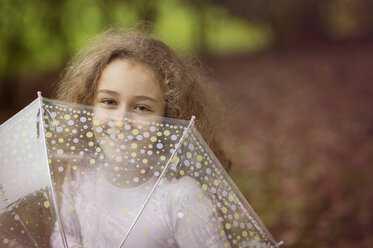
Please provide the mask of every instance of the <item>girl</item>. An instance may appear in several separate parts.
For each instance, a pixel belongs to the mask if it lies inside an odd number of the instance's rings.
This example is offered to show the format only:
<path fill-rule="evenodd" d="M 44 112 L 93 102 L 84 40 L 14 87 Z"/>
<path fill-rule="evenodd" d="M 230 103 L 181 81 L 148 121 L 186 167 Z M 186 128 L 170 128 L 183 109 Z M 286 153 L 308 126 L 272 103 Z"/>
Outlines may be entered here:
<path fill-rule="evenodd" d="M 218 119 L 222 115 L 218 112 L 221 108 L 205 78 L 197 67 L 176 55 L 168 46 L 146 34 L 139 32 L 129 32 L 120 28 L 111 28 L 99 36 L 76 56 L 65 70 L 55 92 L 55 98 L 65 101 L 93 106 L 93 114 L 92 127 L 96 150 L 101 151 L 109 159 L 110 167 L 103 175 L 99 185 L 94 183 L 89 186 L 80 182 L 90 182 L 92 177 L 101 178 L 101 172 L 87 169 L 82 173 L 75 173 L 70 179 L 66 176 L 64 180 L 72 183 L 64 183 L 62 188 L 60 213 L 65 231 L 68 246 L 103 247 L 117 247 L 136 216 L 129 214 L 131 209 L 138 208 L 147 197 L 149 192 L 145 190 L 151 188 L 155 183 L 152 176 L 158 171 L 152 166 L 142 166 L 132 167 L 121 156 L 126 147 L 149 147 L 148 154 L 152 153 L 156 148 L 146 142 L 145 133 L 137 143 L 129 143 L 117 138 L 125 135 L 125 126 L 122 120 L 132 112 L 137 113 L 133 117 L 129 129 L 133 134 L 144 128 L 145 123 L 163 122 L 161 117 L 157 120 L 155 116 L 182 119 L 190 119 L 193 114 L 197 117 L 196 126 L 208 144 L 225 168 L 229 169 L 230 163 L 220 146 L 220 135 L 221 131 Z M 139 220 L 137 226 L 128 237 L 124 246 L 129 247 L 224 247 L 230 246 L 210 200 L 205 197 L 200 187 L 190 177 L 181 177 L 173 183 L 164 183 L 157 188 Z M 52 247 L 62 247 L 57 224 L 51 239 Z M 202 239 L 199 235 L 188 235 L 187 228 L 194 228 L 202 231 L 206 238 Z M 199 215 L 192 214 L 192 206 L 201 206 Z M 134 154 L 146 165 L 146 154 Z M 95 204 L 95 199 L 108 199 L 107 204 Z M 160 134 L 168 132 L 158 125 Z M 124 213 L 111 205 L 120 206 Z M 71 169 L 67 169 L 66 175 L 71 174 Z"/>
<path fill-rule="evenodd" d="M 138 106 L 128 111 L 187 120 L 196 115 L 196 126 L 209 146 L 227 171 L 231 168 L 231 162 L 226 156 L 220 144 L 222 129 L 222 111 L 223 107 L 200 68 L 193 63 L 180 57 L 164 43 L 143 32 L 130 31 L 117 27 L 108 29 L 99 36 L 89 45 L 80 51 L 63 72 L 62 77 L 58 83 L 53 97 L 64 101 L 89 105 L 98 104 L 98 88 L 100 76 L 105 68 L 114 61 L 122 61 L 133 62 L 144 67 L 144 70 L 151 74 L 153 85 L 159 91 L 161 104 L 160 109 L 148 111 L 144 107 Z"/>

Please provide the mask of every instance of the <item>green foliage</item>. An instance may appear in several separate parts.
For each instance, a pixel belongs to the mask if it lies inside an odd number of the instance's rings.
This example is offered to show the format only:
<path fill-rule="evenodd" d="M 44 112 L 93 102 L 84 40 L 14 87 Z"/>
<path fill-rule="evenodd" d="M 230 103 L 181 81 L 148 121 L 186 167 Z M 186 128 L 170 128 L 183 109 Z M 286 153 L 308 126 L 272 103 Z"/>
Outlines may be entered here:
<path fill-rule="evenodd" d="M 210 32 L 207 32 L 207 46 L 208 50 L 214 53 L 239 53 L 243 51 L 247 51 L 254 52 L 261 51 L 268 47 L 272 43 L 273 35 L 268 25 L 262 24 L 253 24 L 241 18 L 231 16 L 226 9 L 219 7 L 210 7 L 207 12 L 208 25 Z"/>
<path fill-rule="evenodd" d="M 373 0 L 270 0 L 252 0 L 248 1 L 240 0 L 210 0 L 214 3 L 223 6 L 233 14 L 244 18 L 247 20 L 268 23 L 275 34 L 277 44 L 291 47 L 301 42 L 307 42 L 311 35 L 313 39 L 342 40 L 354 39 L 372 35 L 373 25 L 373 19 L 371 14 L 373 10 Z"/>
<path fill-rule="evenodd" d="M 165 3 L 159 6 L 158 13 L 157 27 L 154 30 L 154 34 L 160 39 L 164 41 L 178 51 L 188 51 L 192 50 L 196 47 L 197 38 L 196 40 L 197 32 L 198 22 L 196 18 L 196 14 L 194 10 L 191 6 L 187 5 L 180 5 L 180 1 L 166 0 Z"/>
<path fill-rule="evenodd" d="M 330 1 L 324 4 L 323 8 L 320 11 L 320 15 L 325 24 L 325 29 L 331 38 L 337 40 L 342 40 L 350 38 L 358 38 L 371 32 L 373 25 L 373 21 L 371 17 L 371 14 L 373 10 L 373 1 L 338 0 Z"/>
<path fill-rule="evenodd" d="M 270 44 L 271 33 L 265 25 L 254 25 L 236 17 L 230 16 L 224 9 L 214 7 L 210 5 L 202 9 L 197 8 L 180 0 L 165 0 L 159 1 L 155 4 L 148 1 L 90 0 L 45 1 L 41 0 L 27 1 L 14 0 L 14 1 L 1 0 L 0 34 L 1 38 L 0 49 L 0 77 L 12 75 L 27 75 L 32 72 L 58 70 L 66 63 L 73 54 L 83 46 L 92 37 L 110 25 L 123 25 L 127 27 L 133 27 L 141 20 L 147 20 L 155 23 L 154 34 L 180 52 L 195 52 L 224 53 L 261 50 Z M 205 25 L 200 24 L 205 21 Z"/>
<path fill-rule="evenodd" d="M 0 0 L 0 7 L 2 11 L 0 18 L 0 77 L 12 75 L 26 75 L 31 72 L 54 70 L 59 70 L 77 50 L 81 48 L 89 39 L 111 24 L 118 24 L 133 28 L 141 19 L 155 24 L 154 33 L 180 52 L 217 53 L 233 53 L 262 51 L 275 43 L 289 46 L 293 46 L 302 37 L 309 37 L 309 33 L 321 37 L 337 40 L 362 37 L 372 33 L 373 22 L 371 15 L 373 8 L 373 0 L 312 0 L 308 1 L 288 0 L 255 0 L 251 1 L 237 0 L 207 0 L 203 1 L 169 0 L 152 1 L 144 0 L 58 0 L 54 1 L 38 0 L 32 1 L 10 0 Z"/>

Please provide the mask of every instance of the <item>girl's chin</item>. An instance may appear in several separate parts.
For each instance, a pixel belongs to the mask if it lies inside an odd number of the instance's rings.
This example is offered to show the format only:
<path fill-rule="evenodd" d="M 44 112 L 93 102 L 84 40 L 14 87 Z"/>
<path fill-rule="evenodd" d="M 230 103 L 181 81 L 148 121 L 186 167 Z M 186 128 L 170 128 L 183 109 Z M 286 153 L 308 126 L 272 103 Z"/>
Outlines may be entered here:
<path fill-rule="evenodd" d="M 105 169 L 104 171 L 106 179 L 111 183 L 116 186 L 121 187 L 132 187 L 137 186 L 149 180 L 153 176 L 153 172 L 149 170 L 143 171 L 145 169 L 138 168 L 134 168 L 132 163 L 131 166 L 127 168 L 125 167 L 127 166 L 111 166 Z"/>

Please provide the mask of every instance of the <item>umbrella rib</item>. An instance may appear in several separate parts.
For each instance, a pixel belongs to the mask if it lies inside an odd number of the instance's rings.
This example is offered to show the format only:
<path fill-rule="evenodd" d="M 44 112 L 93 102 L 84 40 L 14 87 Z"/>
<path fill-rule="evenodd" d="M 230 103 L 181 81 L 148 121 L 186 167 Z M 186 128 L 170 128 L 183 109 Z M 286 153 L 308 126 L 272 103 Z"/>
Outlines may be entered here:
<path fill-rule="evenodd" d="M 136 223 L 144 209 L 147 204 L 160 181 L 163 177 L 175 155 L 178 149 L 181 145 L 184 140 L 184 139 L 188 132 L 191 128 L 194 122 L 196 116 L 192 116 L 192 117 L 187 127 L 187 128 L 183 134 L 175 148 L 175 150 L 171 155 L 165 167 L 156 182 L 149 194 L 132 224 L 126 234 L 124 238 L 119 247 L 120 248 L 122 248 L 130 233 L 134 227 Z"/>
<path fill-rule="evenodd" d="M 49 181 L 51 186 L 52 199 L 56 212 L 56 216 L 59 227 L 61 233 L 63 244 L 65 248 L 68 248 L 68 245 L 65 233 L 62 224 L 59 213 L 59 209 L 57 203 L 56 195 L 49 165 L 48 158 L 48 152 L 47 152 L 45 136 L 44 123 L 43 116 L 44 110 L 42 106 L 42 101 L 43 99 L 40 91 L 37 92 L 38 96 L 40 113 L 40 117 L 41 133 L 44 146 L 44 149 L 47 168 L 49 177 Z"/>
<path fill-rule="evenodd" d="M 268 237 L 268 240 L 274 243 L 276 248 L 279 247 L 285 243 L 283 241 L 277 242 L 261 220 L 256 213 L 247 200 L 235 184 L 232 179 L 229 175 L 227 171 L 224 169 L 221 171 L 224 177 L 229 183 L 233 188 L 237 195 L 236 197 L 239 199 L 238 203 L 244 207 L 248 209 L 249 214 L 253 216 L 256 221 L 259 225 L 259 229 L 258 227 L 256 227 L 258 230 L 261 229 L 261 231 L 265 232 Z M 218 159 L 207 144 L 199 132 L 194 127 L 194 134 L 195 134 L 198 141 L 204 145 L 211 155 L 213 160 L 220 164 L 222 168 L 224 168 L 220 163 Z"/>

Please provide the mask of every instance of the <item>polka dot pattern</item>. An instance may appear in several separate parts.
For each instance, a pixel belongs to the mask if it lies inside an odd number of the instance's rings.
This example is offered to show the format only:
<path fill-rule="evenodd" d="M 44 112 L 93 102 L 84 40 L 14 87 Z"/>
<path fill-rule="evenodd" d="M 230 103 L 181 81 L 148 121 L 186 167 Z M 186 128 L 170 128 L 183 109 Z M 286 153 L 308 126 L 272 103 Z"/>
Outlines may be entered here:
<path fill-rule="evenodd" d="M 39 102 L 36 100 L 12 118 L 0 126 L 0 247 L 49 247 L 49 243 L 45 236 L 51 233 L 55 225 L 55 220 L 54 206 L 51 194 L 48 168 L 42 136 L 40 122 Z M 52 135 L 46 132 L 46 136 Z"/>
<path fill-rule="evenodd" d="M 214 218 L 205 221 L 206 229 L 216 227 L 215 232 L 221 234 L 228 242 L 228 247 L 275 247 L 276 243 L 258 218 L 253 210 L 234 184 L 220 163 L 214 155 L 196 129 L 192 128 L 188 132 L 182 145 L 176 152 L 176 156 L 171 167 L 166 173 L 165 178 L 170 181 L 176 181 L 183 177 L 188 177 L 193 179 L 195 183 L 201 190 L 202 194 L 197 192 L 194 197 L 207 198 L 213 208 Z M 189 212 L 189 218 L 192 219 L 194 214 L 198 218 L 198 213 L 201 212 L 201 206 L 194 206 Z M 196 235 L 194 230 L 189 230 L 189 235 Z M 217 220 L 220 221 L 221 225 L 216 224 Z M 187 237 L 186 240 L 181 242 L 188 243 Z M 207 230 L 202 230 L 202 232 L 207 232 Z"/>
<path fill-rule="evenodd" d="M 194 127 L 188 128 L 189 121 L 179 120 L 128 113 L 123 117 L 117 118 L 108 110 L 44 99 L 42 108 L 43 128 L 40 123 L 39 103 L 36 101 L 11 120 L 0 127 L 0 230 L 8 230 L 4 232 L 0 231 L 0 240 L 2 247 L 11 247 L 21 242 L 27 242 L 26 247 L 49 247 L 47 236 L 55 229 L 56 217 L 54 202 L 51 196 L 52 189 L 49 180 L 51 176 L 58 204 L 65 197 L 65 188 L 74 188 L 79 183 L 88 189 L 92 184 L 103 196 L 108 187 L 105 182 L 121 191 L 142 187 L 148 197 L 157 182 L 177 183 L 186 178 L 197 188 L 187 198 L 195 198 L 198 204 L 178 209 L 173 219 L 175 226 L 180 219 L 191 223 L 197 218 L 203 225 L 196 229 L 192 228 L 184 231 L 185 235 L 177 240 L 178 244 L 188 243 L 182 238 L 197 234 L 203 239 L 212 234 L 217 235 L 225 247 L 253 247 L 257 248 L 276 247 L 273 239 L 262 224 L 207 145 Z M 93 204 L 82 202 L 81 204 L 113 211 L 130 216 L 134 221 L 142 206 L 129 207 L 125 201 L 102 198 Z M 76 211 L 73 204 L 58 207 L 63 212 L 72 213 Z M 148 227 L 142 227 L 144 237 L 153 235 Z M 189 191 L 190 185 L 184 185 L 185 190 Z M 29 235 L 36 237 L 30 240 Z M 170 246 L 175 240 L 170 240 Z"/>
<path fill-rule="evenodd" d="M 64 199 L 66 188 L 75 188 L 77 182 L 88 191 L 93 187 L 102 195 L 113 186 L 119 190 L 128 190 L 141 187 L 147 193 L 137 198 L 143 197 L 139 200 L 143 204 L 160 176 L 175 149 L 176 145 L 187 128 L 190 121 L 174 120 L 157 117 L 137 115 L 130 113 L 123 117 L 117 118 L 111 115 L 110 111 L 84 106 L 73 106 L 55 102 L 45 101 L 45 127 L 47 150 L 58 199 Z M 136 214 L 140 211 L 142 204 L 135 206 L 128 204 L 128 199 L 119 199 L 115 201 L 101 197 L 97 197 L 94 204 L 89 204 L 91 208 L 108 209 L 113 212 L 118 211 L 118 216 L 123 213 L 128 216 L 126 221 L 130 223 L 135 220 Z M 62 212 L 73 212 L 77 211 L 72 205 L 59 206 Z M 95 209 L 92 212 L 103 212 L 103 211 Z M 93 233 L 91 238 L 95 238 Z"/>
<path fill-rule="evenodd" d="M 45 121 L 45 129 L 48 154 L 55 181 L 59 183 L 65 180 L 66 175 L 75 165 L 81 173 L 93 170 L 103 172 L 115 186 L 120 187 L 137 186 L 142 184 L 151 177 L 159 176 L 175 148 L 175 146 L 186 129 L 188 122 L 147 116 L 136 116 L 130 113 L 125 118 L 116 118 L 107 113 L 103 113 L 92 108 L 74 108 L 65 105 L 47 102 L 44 106 L 46 110 Z"/>

